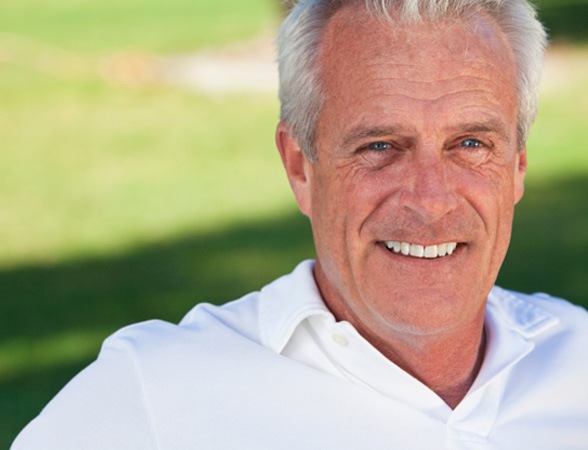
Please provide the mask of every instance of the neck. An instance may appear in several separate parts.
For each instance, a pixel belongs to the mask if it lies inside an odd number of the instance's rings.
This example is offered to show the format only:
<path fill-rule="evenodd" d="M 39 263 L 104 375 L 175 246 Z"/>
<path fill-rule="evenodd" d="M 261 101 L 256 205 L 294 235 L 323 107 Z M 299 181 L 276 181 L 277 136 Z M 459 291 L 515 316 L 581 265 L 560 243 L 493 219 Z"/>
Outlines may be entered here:
<path fill-rule="evenodd" d="M 440 335 L 421 337 L 412 336 L 408 339 L 392 339 L 388 336 L 385 340 L 366 332 L 359 327 L 358 331 L 391 361 L 427 386 L 441 398 L 453 409 L 459 404 L 473 384 L 478 374 L 482 364 L 485 350 L 485 334 L 483 330 L 483 324 L 479 324 L 476 332 L 466 332 L 450 333 L 446 335 Z"/>
<path fill-rule="evenodd" d="M 424 314 L 421 320 L 416 320 L 409 327 L 384 321 L 376 314 L 368 309 L 367 317 L 364 309 L 361 314 L 353 310 L 332 287 L 322 271 L 315 268 L 315 278 L 323 299 L 338 321 L 346 321 L 353 325 L 359 333 L 387 358 L 433 391 L 453 409 L 461 402 L 475 381 L 483 362 L 485 350 L 484 318 L 485 314 L 485 302 L 480 301 L 477 310 L 470 310 L 468 314 L 437 315 L 432 320 Z"/>
<path fill-rule="evenodd" d="M 344 320 L 352 324 L 360 334 L 392 362 L 431 389 L 453 409 L 459 404 L 473 384 L 480 370 L 484 357 L 486 342 L 483 321 L 485 312 L 481 310 L 474 321 L 452 330 L 432 333 L 421 333 L 395 332 L 391 330 L 377 330 L 361 322 L 339 303 L 332 303 L 323 295 L 327 304 L 339 322 Z"/>

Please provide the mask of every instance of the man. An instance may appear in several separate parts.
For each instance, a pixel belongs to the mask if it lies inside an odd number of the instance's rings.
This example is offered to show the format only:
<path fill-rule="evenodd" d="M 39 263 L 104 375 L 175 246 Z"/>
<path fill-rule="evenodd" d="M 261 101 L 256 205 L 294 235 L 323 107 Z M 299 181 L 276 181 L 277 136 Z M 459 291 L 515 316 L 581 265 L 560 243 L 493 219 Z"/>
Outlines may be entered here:
<path fill-rule="evenodd" d="M 219 308 L 200 304 L 178 326 L 154 321 L 125 328 L 107 340 L 97 361 L 72 381 L 21 434 L 13 449 L 190 449 L 199 448 L 466 449 L 491 448 L 588 449 L 588 363 L 584 348 L 588 338 L 588 319 L 585 310 L 545 295 L 528 296 L 493 287 L 509 243 L 514 206 L 522 196 L 526 162 L 525 140 L 535 114 L 540 67 L 545 40 L 544 32 L 525 0 L 436 0 L 356 1 L 300 0 L 282 26 L 279 40 L 282 116 L 275 139 L 300 210 L 311 219 L 317 260 L 304 262 L 291 274 L 242 299 Z"/>

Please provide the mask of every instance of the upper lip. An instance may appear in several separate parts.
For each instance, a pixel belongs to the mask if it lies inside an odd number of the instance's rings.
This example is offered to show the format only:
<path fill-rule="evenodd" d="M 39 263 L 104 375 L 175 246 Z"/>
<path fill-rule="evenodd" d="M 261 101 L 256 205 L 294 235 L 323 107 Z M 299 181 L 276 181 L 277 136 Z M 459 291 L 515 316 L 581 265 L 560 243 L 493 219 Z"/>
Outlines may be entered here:
<path fill-rule="evenodd" d="M 413 243 L 408 241 L 392 240 L 388 240 L 383 242 L 386 246 L 386 247 L 395 253 L 401 253 L 404 255 L 422 258 L 435 258 L 450 255 L 454 252 L 459 242 L 457 241 L 450 241 L 427 245 Z"/>

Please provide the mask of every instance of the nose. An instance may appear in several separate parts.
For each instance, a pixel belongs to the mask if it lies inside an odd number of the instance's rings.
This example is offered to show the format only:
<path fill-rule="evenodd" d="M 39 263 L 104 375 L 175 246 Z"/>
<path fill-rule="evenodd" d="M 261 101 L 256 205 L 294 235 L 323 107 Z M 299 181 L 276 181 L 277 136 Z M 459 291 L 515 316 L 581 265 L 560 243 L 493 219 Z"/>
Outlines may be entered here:
<path fill-rule="evenodd" d="M 447 180 L 447 164 L 443 159 L 443 155 L 415 155 L 409 171 L 409 177 L 401 198 L 403 207 L 413 212 L 423 223 L 433 223 L 456 208 L 459 202 L 451 185 L 451 180 Z"/>

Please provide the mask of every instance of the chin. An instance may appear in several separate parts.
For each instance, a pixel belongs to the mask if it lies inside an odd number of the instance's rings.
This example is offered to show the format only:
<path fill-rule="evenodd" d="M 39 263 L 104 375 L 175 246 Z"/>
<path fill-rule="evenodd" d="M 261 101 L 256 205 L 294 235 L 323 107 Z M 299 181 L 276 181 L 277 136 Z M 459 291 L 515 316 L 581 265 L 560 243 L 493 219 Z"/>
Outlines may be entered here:
<path fill-rule="evenodd" d="M 414 334 L 435 334 L 441 332 L 454 330 L 471 324 L 479 320 L 483 320 L 485 301 L 476 300 L 473 294 L 455 296 L 455 290 L 425 288 L 407 290 L 408 295 L 398 295 L 393 298 L 388 297 L 386 304 L 374 304 L 370 309 L 371 317 L 377 317 L 381 327 Z"/>

